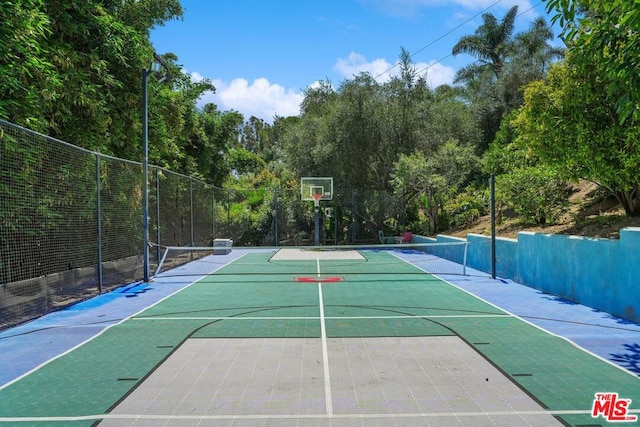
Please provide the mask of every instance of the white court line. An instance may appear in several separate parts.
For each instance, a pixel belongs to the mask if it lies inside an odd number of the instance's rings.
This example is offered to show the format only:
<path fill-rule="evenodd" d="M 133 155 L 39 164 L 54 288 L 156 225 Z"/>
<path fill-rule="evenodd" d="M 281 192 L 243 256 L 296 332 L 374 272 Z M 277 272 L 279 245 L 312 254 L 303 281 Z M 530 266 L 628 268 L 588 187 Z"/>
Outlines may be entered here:
<path fill-rule="evenodd" d="M 544 410 L 465 412 L 404 413 L 338 414 L 309 414 L 247 415 L 177 415 L 133 414 L 102 414 L 78 416 L 38 417 L 0 417 L 0 422 L 51 422 L 128 419 L 161 420 L 249 420 L 276 419 L 383 419 L 406 418 L 442 418 L 507 416 L 518 415 L 524 416 L 529 415 L 585 415 L 593 413 L 589 410 Z M 640 410 L 628 410 L 627 412 L 633 414 L 640 413 Z"/>
<path fill-rule="evenodd" d="M 143 321 L 176 320 L 230 320 L 234 321 L 253 320 L 323 320 L 361 320 L 394 319 L 419 319 L 442 318 L 506 318 L 517 317 L 514 315 L 506 313 L 507 314 L 488 314 L 466 315 L 403 315 L 381 316 L 305 316 L 279 317 L 257 317 L 253 316 L 241 317 L 209 317 L 205 316 L 189 317 L 152 317 L 135 317 L 130 320 Z"/>
<path fill-rule="evenodd" d="M 327 337 L 324 313 L 324 308 L 322 290 L 322 283 L 318 283 L 319 301 L 320 316 L 322 349 L 323 359 L 323 364 L 325 388 L 325 403 L 326 411 L 329 416 L 333 416 L 332 396 L 328 355 Z"/>
<path fill-rule="evenodd" d="M 0 391 L 24 378 L 56 360 L 74 351 L 102 335 L 110 329 L 123 323 L 128 320 L 136 319 L 137 315 L 155 306 L 190 287 L 206 277 L 206 274 L 197 276 L 189 283 L 188 283 L 176 290 L 147 306 L 140 309 L 134 313 L 126 316 L 116 323 L 109 324 L 95 334 L 89 337 L 83 341 L 75 345 L 44 361 L 4 384 L 0 384 Z M 213 271 L 222 268 L 241 258 L 247 254 L 243 254 L 212 270 Z M 160 283 L 162 278 L 158 277 L 156 283 Z"/>
<path fill-rule="evenodd" d="M 426 273 L 430 274 L 445 283 L 489 305 L 494 307 L 510 316 L 518 319 L 550 335 L 561 339 L 567 342 L 576 348 L 636 378 L 637 374 L 597 353 L 586 348 L 574 341 L 570 338 L 550 330 L 532 321 L 513 313 L 466 289 L 461 285 L 452 283 L 460 279 L 458 277 L 454 277 L 450 274 L 443 273 L 435 274 L 430 273 L 423 268 L 415 264 L 410 260 L 402 257 L 394 253 L 392 255 L 405 262 L 418 268 Z M 514 283 L 519 286 L 526 286 L 515 282 Z"/>

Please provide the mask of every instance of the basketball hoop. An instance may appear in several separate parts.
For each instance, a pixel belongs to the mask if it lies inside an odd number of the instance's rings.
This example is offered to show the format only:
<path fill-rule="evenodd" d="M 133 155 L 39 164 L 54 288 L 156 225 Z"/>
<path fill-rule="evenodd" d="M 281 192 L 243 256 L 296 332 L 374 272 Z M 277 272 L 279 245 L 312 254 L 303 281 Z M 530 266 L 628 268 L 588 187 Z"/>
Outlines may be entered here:
<path fill-rule="evenodd" d="M 322 194 L 320 193 L 315 193 L 311 196 L 313 197 L 314 205 L 317 208 L 319 208 L 320 204 L 320 199 L 322 198 Z"/>

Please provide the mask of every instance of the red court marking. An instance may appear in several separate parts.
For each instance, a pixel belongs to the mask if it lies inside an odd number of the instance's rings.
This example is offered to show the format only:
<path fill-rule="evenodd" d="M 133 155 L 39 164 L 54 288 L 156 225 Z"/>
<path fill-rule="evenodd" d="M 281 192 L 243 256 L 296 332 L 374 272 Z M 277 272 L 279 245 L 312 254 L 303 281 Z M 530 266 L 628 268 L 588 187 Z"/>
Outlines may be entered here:
<path fill-rule="evenodd" d="M 345 277 L 331 276 L 329 277 L 294 277 L 294 280 L 297 280 L 298 282 L 307 283 L 321 283 L 319 282 L 325 283 L 338 282 L 345 281 Z"/>

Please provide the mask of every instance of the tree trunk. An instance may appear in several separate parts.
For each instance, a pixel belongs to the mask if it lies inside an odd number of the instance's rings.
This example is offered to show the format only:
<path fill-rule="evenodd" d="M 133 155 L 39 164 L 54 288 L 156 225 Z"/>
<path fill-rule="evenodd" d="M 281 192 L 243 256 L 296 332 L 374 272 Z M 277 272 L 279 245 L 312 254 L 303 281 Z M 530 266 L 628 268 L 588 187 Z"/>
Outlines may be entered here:
<path fill-rule="evenodd" d="M 437 222 L 438 206 L 435 199 L 432 188 L 429 188 L 427 196 L 427 204 L 428 202 L 427 210 L 427 214 L 429 218 L 429 233 L 433 234 L 437 233 L 438 224 Z"/>
<path fill-rule="evenodd" d="M 617 191 L 613 194 L 623 207 L 626 215 L 631 217 L 640 216 L 640 185 L 636 185 L 634 188 L 628 191 Z"/>

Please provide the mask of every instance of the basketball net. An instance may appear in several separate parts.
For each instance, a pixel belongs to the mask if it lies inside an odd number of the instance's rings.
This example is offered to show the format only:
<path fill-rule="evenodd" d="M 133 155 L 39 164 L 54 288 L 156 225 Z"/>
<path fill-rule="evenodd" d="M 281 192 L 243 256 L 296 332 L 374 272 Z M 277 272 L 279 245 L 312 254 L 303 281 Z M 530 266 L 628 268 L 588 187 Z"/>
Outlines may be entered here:
<path fill-rule="evenodd" d="M 322 196 L 322 194 L 320 193 L 316 193 L 312 195 L 314 203 L 314 206 L 317 208 L 319 208 L 320 204 L 320 200 Z"/>

